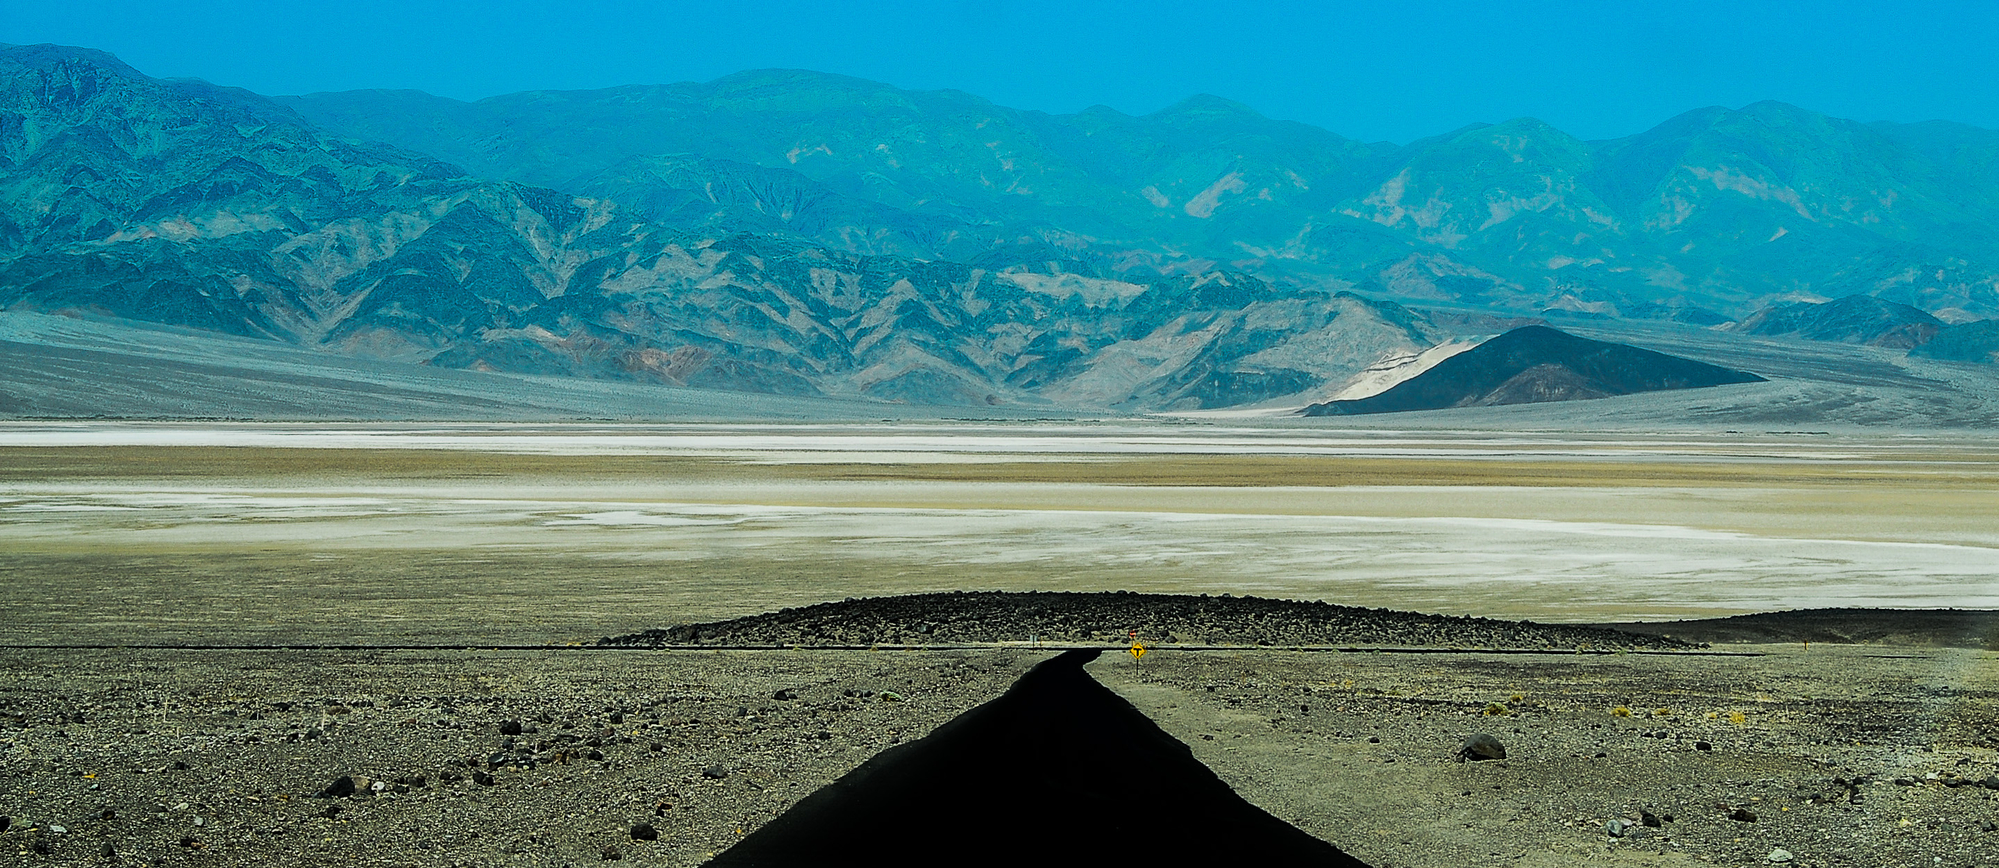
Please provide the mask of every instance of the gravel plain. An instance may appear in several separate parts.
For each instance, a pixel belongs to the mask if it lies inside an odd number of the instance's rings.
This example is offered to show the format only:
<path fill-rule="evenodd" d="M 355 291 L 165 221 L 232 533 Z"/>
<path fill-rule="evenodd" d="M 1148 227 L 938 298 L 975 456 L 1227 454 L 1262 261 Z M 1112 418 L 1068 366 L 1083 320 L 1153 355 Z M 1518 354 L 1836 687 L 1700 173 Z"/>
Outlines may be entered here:
<path fill-rule="evenodd" d="M 1001 646 L 983 650 L 837 651 L 23 649 L 0 650 L 0 862 L 25 865 L 472 865 L 697 864 L 883 748 L 916 737 L 998 693 L 1051 650 Z M 1999 859 L 1999 663 L 1989 651 L 1817 645 L 1729 645 L 1730 654 L 1436 654 L 1156 650 L 1140 660 L 1109 654 L 1089 671 L 1158 722 L 1253 803 L 1381 868 L 1478 864 L 1759 865 L 1781 849 L 1805 866 L 1986 866 Z M 1501 740 L 1507 759 L 1461 764 L 1453 755 L 1478 732 Z"/>
<path fill-rule="evenodd" d="M 961 635 L 963 647 L 933 650 L 594 648 L 596 639 L 860 596 L 989 588 L 1249 594 L 1431 613 L 1595 622 L 1739 614 L 1802 595 L 1846 605 L 1991 608 L 1998 455 L 1987 438 L 1677 435 L 1646 439 L 1441 435 L 1413 445 L 1393 433 L 1277 432 L 1249 454 L 1184 454 L 1186 437 L 1148 426 L 1107 453 L 1007 451 L 1002 444 L 941 455 L 823 454 L 823 433 L 777 434 L 812 447 L 715 454 L 609 445 L 592 454 L 550 454 L 508 445 L 437 448 L 200 446 L 213 432 L 167 425 L 191 444 L 75 444 L 76 431 L 153 436 L 151 426 L 20 426 L 13 431 L 59 440 L 0 451 L 0 865 L 695 865 L 887 746 L 913 739 L 999 693 L 1052 650 Z M 1907 625 L 1838 625 L 1834 642 L 1820 621 L 1794 632 L 1710 633 L 1706 653 L 1483 652 L 1428 638 L 1428 653 L 1288 649 L 1229 634 L 1162 643 L 1140 661 L 1109 654 L 1089 667 L 1253 803 L 1380 868 L 1480 865 L 1974 866 L 1999 862 L 1999 657 L 1973 643 L 1902 644 Z M 1458 763 L 1465 740 L 1485 732 L 1505 745 L 1505 760 Z M 1064 641 L 1121 645 L 1130 624 L 1101 624 Z M 282 439 L 291 429 L 217 426 Z M 1265 433 L 1217 435 L 1230 450 Z M 929 637 L 907 622 L 888 636 Z"/>

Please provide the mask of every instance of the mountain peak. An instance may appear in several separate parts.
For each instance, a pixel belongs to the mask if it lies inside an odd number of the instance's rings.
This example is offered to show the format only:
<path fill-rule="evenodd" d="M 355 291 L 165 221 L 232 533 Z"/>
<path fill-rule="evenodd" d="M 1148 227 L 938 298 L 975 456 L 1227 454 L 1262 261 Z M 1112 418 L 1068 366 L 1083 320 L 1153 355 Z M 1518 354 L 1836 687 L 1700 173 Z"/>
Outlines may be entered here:
<path fill-rule="evenodd" d="M 744 86 L 834 86 L 871 89 L 895 89 L 890 85 L 863 78 L 796 68 L 760 68 L 733 73 L 711 80 L 708 84 L 719 87 Z"/>
<path fill-rule="evenodd" d="M 1789 103 L 1775 100 L 1762 100 L 1744 106 L 1740 111 L 1744 113 L 1767 116 L 1820 117 L 1820 114 Z"/>
<path fill-rule="evenodd" d="M 140 72 L 108 52 L 96 49 L 47 43 L 26 45 L 0 44 L 0 59 L 32 68 L 42 68 L 65 62 L 79 62 L 107 69 L 122 75 L 134 77 L 145 77 Z"/>
<path fill-rule="evenodd" d="M 1212 118 L 1223 117 L 1237 117 L 1251 119 L 1265 119 L 1264 115 L 1247 105 L 1212 94 L 1197 94 L 1151 114 L 1149 118 L 1192 117 Z"/>

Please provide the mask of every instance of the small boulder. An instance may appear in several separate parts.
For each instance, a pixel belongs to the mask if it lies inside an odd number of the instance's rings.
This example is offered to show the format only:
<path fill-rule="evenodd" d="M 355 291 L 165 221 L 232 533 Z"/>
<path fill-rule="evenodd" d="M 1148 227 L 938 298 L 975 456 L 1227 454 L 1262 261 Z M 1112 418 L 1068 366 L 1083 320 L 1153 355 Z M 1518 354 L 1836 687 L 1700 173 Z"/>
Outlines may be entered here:
<path fill-rule="evenodd" d="M 1469 738 L 1455 755 L 1462 761 L 1504 760 L 1507 756 L 1506 749 L 1496 737 L 1488 734 L 1480 733 Z"/>
<path fill-rule="evenodd" d="M 1795 857 L 1790 851 L 1780 848 L 1775 848 L 1767 855 L 1766 860 L 1771 863 L 1787 863 L 1793 861 Z"/>
<path fill-rule="evenodd" d="M 651 824 L 641 822 L 632 826 L 629 831 L 630 838 L 637 841 L 656 841 L 659 837 L 659 831 Z"/>
<path fill-rule="evenodd" d="M 336 798 L 352 796 L 357 792 L 357 786 L 352 776 L 341 775 L 316 795 L 320 798 Z"/>

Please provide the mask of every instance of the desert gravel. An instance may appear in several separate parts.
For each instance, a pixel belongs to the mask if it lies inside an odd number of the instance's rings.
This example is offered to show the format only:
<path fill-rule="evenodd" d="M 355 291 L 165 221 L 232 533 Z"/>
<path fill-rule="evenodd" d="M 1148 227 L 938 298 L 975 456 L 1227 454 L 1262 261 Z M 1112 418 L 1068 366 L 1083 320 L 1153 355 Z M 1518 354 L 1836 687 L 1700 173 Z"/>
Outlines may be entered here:
<path fill-rule="evenodd" d="M 1048 652 L 1026 648 L 935 651 L 649 651 L 563 648 L 515 651 L 28 649 L 0 652 L 0 864 L 580 866 L 615 859 L 638 865 L 694 865 L 886 746 L 914 738 L 1001 691 Z M 1732 647 L 1750 656 L 1546 653 L 1519 655 L 1157 650 L 1140 660 L 1108 655 L 1089 670 L 1157 721 L 1252 802 L 1381 868 L 1470 865 L 1761 865 L 1781 849 L 1799 866 L 1969 866 L 1999 863 L 1999 660 L 1987 651 L 1813 645 Z M 1459 762 L 1456 754 L 1478 732 L 1503 742 L 1506 760 Z M 345 777 L 354 794 L 320 797 Z"/>

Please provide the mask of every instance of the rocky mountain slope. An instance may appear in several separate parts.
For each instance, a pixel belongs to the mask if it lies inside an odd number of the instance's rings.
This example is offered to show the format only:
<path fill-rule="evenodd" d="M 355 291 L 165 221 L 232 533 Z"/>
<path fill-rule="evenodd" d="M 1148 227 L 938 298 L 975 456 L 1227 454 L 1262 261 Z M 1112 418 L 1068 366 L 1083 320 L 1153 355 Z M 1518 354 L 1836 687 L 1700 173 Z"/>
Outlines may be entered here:
<path fill-rule="evenodd" d="M 476 370 L 589 377 L 782 394 L 856 397 L 929 404 L 1015 404 L 1144 409 L 1224 406 L 1333 389 L 1385 355 L 1417 352 L 1435 342 L 1438 330 L 1410 310 L 1320 286 L 1282 286 L 1253 276 L 1213 271 L 1140 282 L 853 253 L 794 238 L 652 222 L 678 213 L 669 199 L 634 209 L 515 182 L 484 180 L 426 156 L 333 135 L 259 96 L 196 82 L 154 80 L 97 51 L 40 46 L 0 48 L 0 155 L 7 169 L 0 195 L 0 306 L 16 311 L 79 312 L 270 339 L 350 354 Z M 785 209 L 784 196 L 813 196 L 811 185 L 788 174 L 740 167 L 742 184 L 730 207 Z M 879 215 L 891 212 L 857 199 L 821 196 L 809 207 Z"/>
<path fill-rule="evenodd" d="M 1511 331 L 1437 363 L 1434 367 L 1375 396 L 1315 404 L 1302 411 L 1309 416 L 1363 415 L 1394 412 L 1584 400 L 1655 391 L 1685 389 L 1765 381 L 1757 375 L 1626 345 L 1577 337 L 1545 326 L 1528 326 Z"/>
<path fill-rule="evenodd" d="M 1823 303 L 1800 302 L 1777 305 L 1760 310 L 1737 325 L 1736 330 L 1755 335 L 1794 336 L 1812 340 L 1845 342 L 1899 349 L 1912 349 L 1930 341 L 1945 327 L 1944 322 L 1924 311 L 1907 305 L 1862 295 L 1855 295 Z"/>
<path fill-rule="evenodd" d="M 1582 143 L 1531 120 L 1473 127 L 1406 146 L 1364 145 L 1206 96 L 1139 118 L 1100 108 L 1065 117 L 1004 109 L 963 93 L 911 93 L 868 82 L 801 72 L 746 73 L 713 83 L 502 97 L 469 105 L 411 92 L 319 95 L 280 102 L 203 82 L 155 80 L 101 52 L 52 46 L 0 46 L 0 308 L 187 327 L 353 357 L 476 371 L 929 405 L 1139 411 L 1298 407 L 1383 387 L 1446 351 L 1540 314 L 1610 327 L 1642 318 L 1712 326 L 1763 297 L 1810 298 L 1824 289 L 1936 311 L 1935 328 L 1999 308 L 1985 258 L 1999 197 L 1982 186 L 1995 135 L 1953 125 L 1861 126 L 1774 104 L 1692 113 L 1632 139 Z"/>
<path fill-rule="evenodd" d="M 1999 364 L 1999 320 L 1985 320 L 1949 326 L 1939 331 L 1931 341 L 1910 351 L 1912 356 L 1958 361 Z"/>
<path fill-rule="evenodd" d="M 432 153 L 486 175 L 637 203 L 672 201 L 721 224 L 784 227 L 817 242 L 857 252 L 964 258 L 975 247 L 1017 261 L 1045 259 L 1045 250 L 1127 278 L 1215 266 L 1308 279 L 1394 297 L 1534 311 L 1553 309 L 1709 324 L 1744 315 L 1771 299 L 1875 294 L 1959 321 L 1999 315 L 1999 132 L 1945 123 L 1864 125 L 1777 103 L 1694 110 L 1623 140 L 1584 142 L 1531 118 L 1476 125 L 1404 146 L 1359 143 L 1307 125 L 1271 120 L 1240 104 L 1204 95 L 1138 118 L 1100 107 L 1069 116 L 1013 110 L 961 92 L 911 92 L 863 80 L 792 70 L 762 70 L 708 82 L 508 95 L 467 103 L 407 91 L 316 94 L 284 101 L 323 126 Z M 779 172 L 786 195 L 746 197 L 745 188 L 770 181 Z"/>

